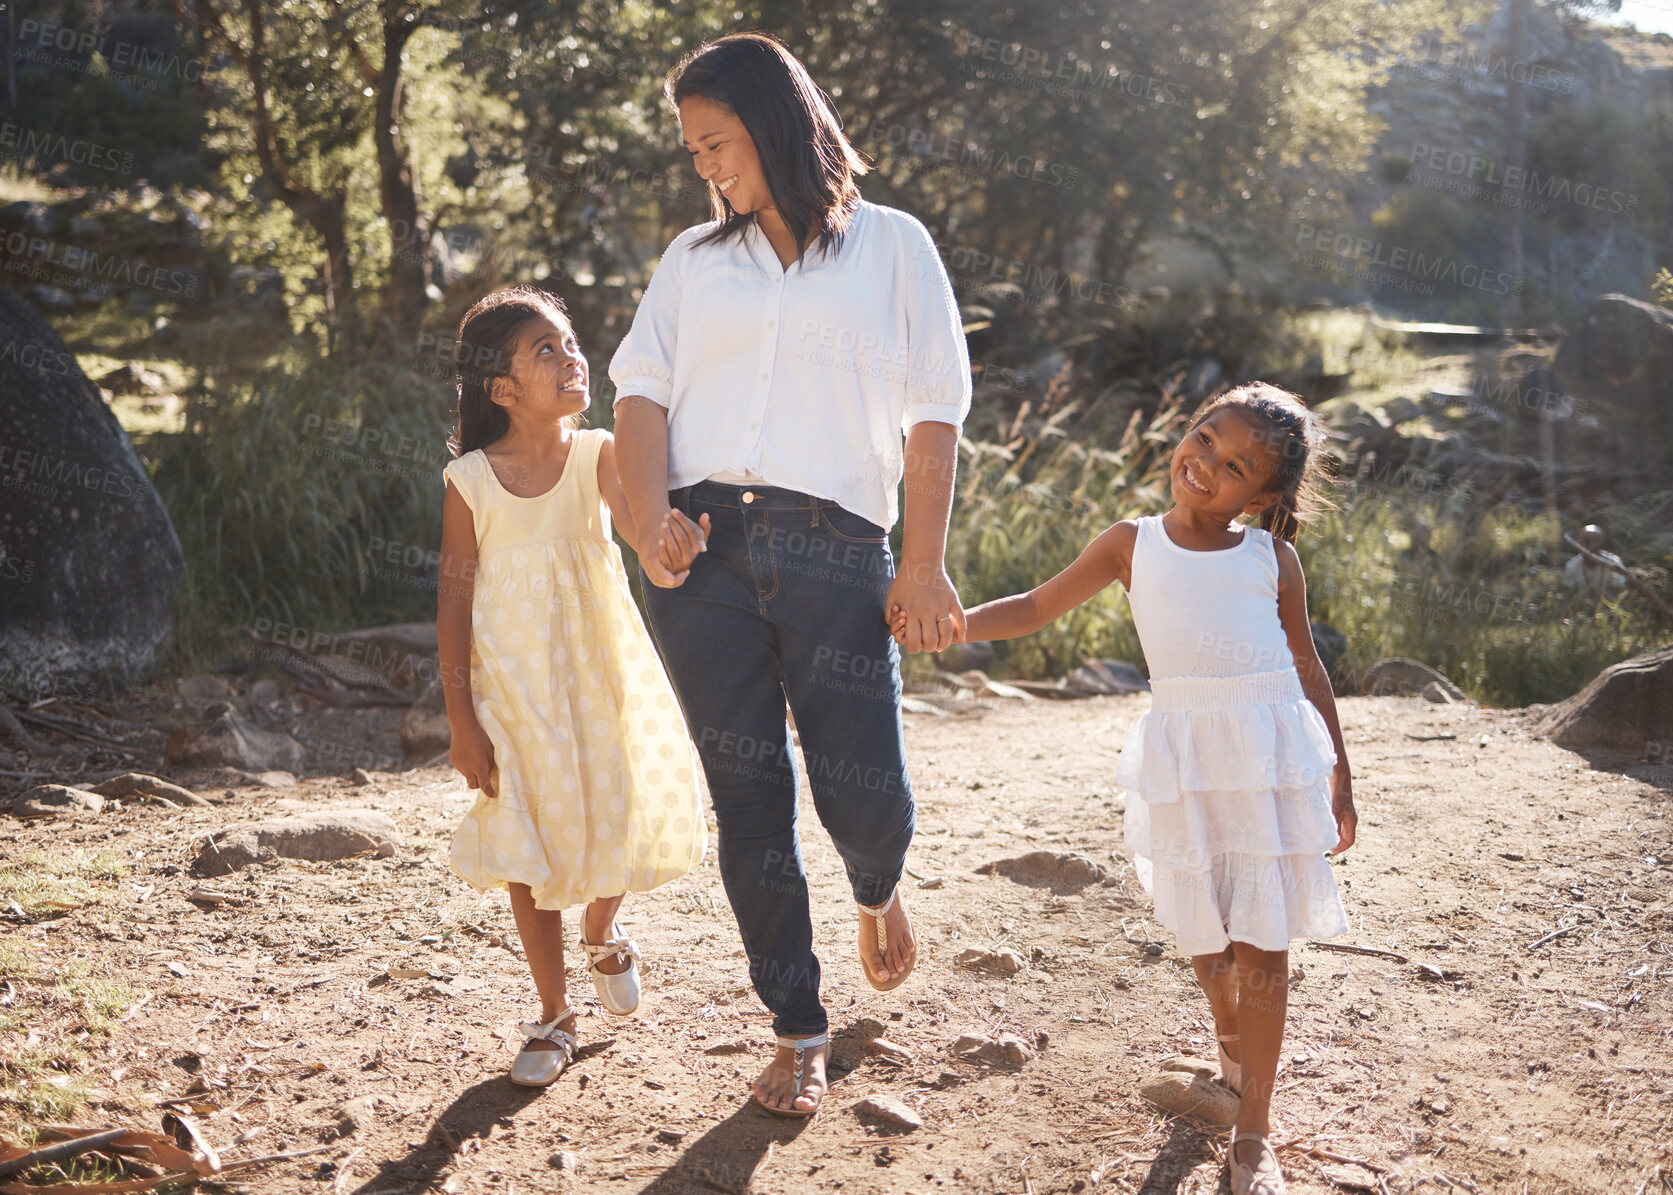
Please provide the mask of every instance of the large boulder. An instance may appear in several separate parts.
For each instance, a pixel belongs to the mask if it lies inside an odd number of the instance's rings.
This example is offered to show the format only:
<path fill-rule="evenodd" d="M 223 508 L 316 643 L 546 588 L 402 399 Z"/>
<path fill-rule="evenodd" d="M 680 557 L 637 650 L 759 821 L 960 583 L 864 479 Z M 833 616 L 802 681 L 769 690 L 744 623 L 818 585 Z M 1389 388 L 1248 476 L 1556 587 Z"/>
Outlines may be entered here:
<path fill-rule="evenodd" d="M 1587 406 L 1598 411 L 1623 461 L 1635 464 L 1659 464 L 1673 457 L 1669 408 L 1673 406 L 1673 312 L 1617 293 L 1599 297 L 1572 331 L 1562 340 L 1554 364 L 1560 383 Z"/>
<path fill-rule="evenodd" d="M 1561 702 L 1546 708 L 1535 723 L 1535 732 L 1569 749 L 1618 748 L 1643 754 L 1654 745 L 1661 755 L 1673 750 L 1673 644 L 1607 667 L 1581 691 Z"/>
<path fill-rule="evenodd" d="M 339 810 L 335 812 L 300 814 L 277 818 L 208 835 L 203 842 L 193 864 L 194 873 L 201 876 L 222 876 L 257 863 L 283 858 L 311 861 L 334 861 L 365 855 L 380 858 L 391 858 L 401 844 L 401 834 L 393 821 L 384 814 L 367 810 Z"/>
<path fill-rule="evenodd" d="M 29 691 L 104 679 L 129 680 L 147 671 L 171 641 L 173 593 L 185 564 L 169 518 L 127 436 L 69 350 L 42 317 L 12 290 L 0 285 L 0 574 L 0 660 L 6 661 L 7 687 Z"/>

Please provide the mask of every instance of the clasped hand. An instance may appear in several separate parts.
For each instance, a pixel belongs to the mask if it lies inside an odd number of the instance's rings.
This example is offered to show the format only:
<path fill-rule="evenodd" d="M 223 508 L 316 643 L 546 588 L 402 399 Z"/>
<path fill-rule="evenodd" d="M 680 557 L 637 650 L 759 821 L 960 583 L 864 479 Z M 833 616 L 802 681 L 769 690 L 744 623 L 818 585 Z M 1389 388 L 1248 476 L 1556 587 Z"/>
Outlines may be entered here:
<path fill-rule="evenodd" d="M 640 564 L 651 583 L 662 588 L 678 587 L 685 581 L 698 554 L 706 551 L 710 522 L 709 514 L 703 513 L 695 523 L 680 510 L 670 509 L 642 540 L 638 547 Z"/>

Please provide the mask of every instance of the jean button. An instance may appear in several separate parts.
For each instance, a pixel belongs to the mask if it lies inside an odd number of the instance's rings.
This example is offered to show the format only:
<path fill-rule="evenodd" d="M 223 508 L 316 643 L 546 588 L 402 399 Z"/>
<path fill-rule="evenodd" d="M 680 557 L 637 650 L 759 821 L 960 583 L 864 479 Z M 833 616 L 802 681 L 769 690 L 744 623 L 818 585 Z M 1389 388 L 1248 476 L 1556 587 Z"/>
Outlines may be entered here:
<path fill-rule="evenodd" d="M 742 495 L 742 501 L 746 504 L 751 504 L 755 500 L 755 496 L 752 491 L 746 490 Z"/>

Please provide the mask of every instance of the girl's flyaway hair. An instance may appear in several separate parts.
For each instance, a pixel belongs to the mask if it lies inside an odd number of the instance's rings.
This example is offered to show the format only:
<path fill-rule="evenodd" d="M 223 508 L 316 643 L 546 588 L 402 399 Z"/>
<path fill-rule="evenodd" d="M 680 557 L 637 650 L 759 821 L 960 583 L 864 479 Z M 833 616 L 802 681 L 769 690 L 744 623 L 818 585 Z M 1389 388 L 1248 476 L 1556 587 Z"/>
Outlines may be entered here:
<path fill-rule="evenodd" d="M 547 318 L 562 327 L 570 327 L 566 310 L 558 297 L 531 285 L 517 285 L 491 293 L 474 304 L 461 318 L 455 349 L 457 403 L 456 424 L 447 444 L 456 457 L 498 441 L 510 429 L 508 412 L 491 399 L 493 379 L 509 375 L 521 331 L 532 319 Z"/>
<path fill-rule="evenodd" d="M 1274 456 L 1274 468 L 1267 492 L 1278 491 L 1279 499 L 1259 515 L 1260 526 L 1276 537 L 1293 543 L 1304 520 L 1310 521 L 1332 505 L 1321 490 L 1327 466 L 1322 425 L 1298 396 L 1266 382 L 1251 382 L 1231 389 L 1200 409 L 1186 429 L 1188 433 L 1219 412 L 1232 409 L 1259 427 Z"/>

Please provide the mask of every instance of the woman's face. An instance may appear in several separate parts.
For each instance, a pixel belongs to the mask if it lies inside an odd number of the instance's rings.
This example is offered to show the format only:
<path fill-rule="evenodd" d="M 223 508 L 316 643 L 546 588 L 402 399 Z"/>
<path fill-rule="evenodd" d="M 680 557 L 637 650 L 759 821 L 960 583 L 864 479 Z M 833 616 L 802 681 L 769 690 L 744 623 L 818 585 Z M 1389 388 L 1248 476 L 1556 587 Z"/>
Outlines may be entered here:
<path fill-rule="evenodd" d="M 714 187 L 737 214 L 773 210 L 773 204 L 755 145 L 740 119 L 724 105 L 700 96 L 690 96 L 679 106 L 679 117 L 686 148 L 691 153 L 697 174 Z"/>

